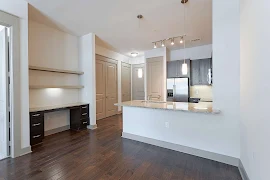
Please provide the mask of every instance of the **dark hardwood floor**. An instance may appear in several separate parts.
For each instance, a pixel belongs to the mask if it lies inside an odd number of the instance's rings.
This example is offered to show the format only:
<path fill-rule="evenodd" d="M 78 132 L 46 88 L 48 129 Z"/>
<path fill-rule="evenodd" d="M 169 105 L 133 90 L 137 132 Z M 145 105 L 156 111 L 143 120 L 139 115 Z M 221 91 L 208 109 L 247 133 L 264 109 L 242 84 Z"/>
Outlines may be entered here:
<path fill-rule="evenodd" d="M 24 179 L 46 180 L 48 179 L 52 180 L 59 179 L 63 180 L 68 179 L 76 180 L 81 179 L 92 180 L 99 179 L 108 180 L 113 179 L 129 180 L 133 179 L 140 180 L 174 179 L 181 180 L 241 180 L 239 172 L 237 168 L 228 165 L 205 159 L 170 150 L 134 141 L 121 138 L 122 126 L 121 116 L 119 115 L 98 121 L 98 127 L 95 131 L 85 130 L 78 132 L 67 131 L 46 137 L 43 144 L 33 148 L 33 153 L 14 159 L 7 159 L 0 161 L 0 178 L 17 180 Z"/>

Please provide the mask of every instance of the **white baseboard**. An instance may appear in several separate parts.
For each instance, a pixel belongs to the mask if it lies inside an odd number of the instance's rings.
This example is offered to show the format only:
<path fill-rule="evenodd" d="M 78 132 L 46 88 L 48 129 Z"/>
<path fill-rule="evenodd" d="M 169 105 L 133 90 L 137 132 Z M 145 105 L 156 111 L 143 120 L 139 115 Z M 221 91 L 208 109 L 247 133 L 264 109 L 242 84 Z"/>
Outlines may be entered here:
<path fill-rule="evenodd" d="M 238 168 L 240 172 L 241 176 L 243 180 L 250 180 L 250 178 L 249 178 L 243 165 L 241 160 L 239 160 L 239 164 Z"/>
<path fill-rule="evenodd" d="M 184 153 L 200 157 L 212 160 L 223 163 L 238 167 L 239 165 L 239 159 L 237 158 L 224 155 L 206 151 L 189 147 L 184 146 L 176 144 L 158 140 L 150 138 L 140 136 L 123 132 L 122 135 L 123 138 L 129 139 L 142 142 L 145 143 L 161 147 L 173 150 Z"/>
<path fill-rule="evenodd" d="M 65 126 L 57 128 L 50 130 L 44 132 L 44 135 L 47 136 L 58 133 L 64 131 L 71 129 L 70 128 L 70 126 L 68 125 L 66 126 Z"/>
<path fill-rule="evenodd" d="M 32 152 L 31 147 L 30 145 L 29 147 L 23 148 L 21 150 L 20 156 L 22 156 L 28 154 Z"/>
<path fill-rule="evenodd" d="M 97 129 L 97 124 L 93 125 L 88 125 L 87 128 L 91 130 Z"/>

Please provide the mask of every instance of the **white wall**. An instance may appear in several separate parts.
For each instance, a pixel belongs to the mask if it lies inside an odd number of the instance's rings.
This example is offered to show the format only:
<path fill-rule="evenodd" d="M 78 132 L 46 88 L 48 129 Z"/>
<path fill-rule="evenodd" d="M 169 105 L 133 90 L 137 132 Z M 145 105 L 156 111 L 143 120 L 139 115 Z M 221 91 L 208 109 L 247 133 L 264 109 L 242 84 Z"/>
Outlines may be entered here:
<path fill-rule="evenodd" d="M 137 119 L 138 114 L 146 113 L 141 123 L 136 121 L 136 126 L 131 122 L 131 126 L 124 123 L 124 126 L 133 127 L 128 130 L 133 133 L 138 132 L 137 136 L 141 134 L 146 136 L 148 132 L 144 128 L 146 123 L 152 123 L 156 122 L 159 133 L 154 133 L 155 129 L 152 129 L 153 135 L 151 138 L 154 138 L 187 146 L 228 156 L 235 158 L 240 158 L 240 138 L 239 134 L 240 110 L 240 25 L 239 0 L 229 0 L 225 1 L 213 1 L 213 68 L 215 76 L 213 88 L 213 105 L 215 109 L 220 109 L 222 113 L 218 115 L 211 115 L 177 112 L 157 112 L 158 110 L 139 109 L 126 112 L 124 107 L 124 122 L 126 117 L 131 118 L 131 121 Z M 145 58 L 156 56 L 165 56 L 166 49 L 155 49 L 145 53 Z M 171 119 L 173 124 L 167 136 L 159 132 L 166 132 L 164 122 Z M 182 126 L 186 127 L 190 131 L 186 131 Z M 177 119 L 180 121 L 172 121 Z M 141 130 L 137 126 L 141 126 Z"/>
<path fill-rule="evenodd" d="M 219 133 L 212 135 L 216 137 L 217 143 L 225 145 L 223 149 L 217 149 L 217 152 L 220 151 L 230 156 L 240 158 L 240 148 L 239 125 L 240 113 L 239 115 L 240 107 L 240 27 L 239 0 L 229 0 L 225 1 L 213 1 L 213 72 L 214 76 L 213 91 L 213 103 L 214 107 L 220 109 L 223 115 L 215 119 L 219 122 L 217 127 L 212 126 L 219 129 Z"/>
<path fill-rule="evenodd" d="M 79 46 L 77 37 L 39 23 L 29 20 L 29 65 L 34 66 L 60 69 L 75 70 L 79 70 Z M 80 102 L 80 90 L 76 89 L 52 89 L 48 88 L 46 89 L 30 89 L 29 93 L 30 107 L 40 107 L 58 105 Z M 79 75 L 46 72 L 30 70 L 29 73 L 29 85 L 79 85 L 80 83 Z M 45 125 L 45 131 L 54 129 L 65 126 L 69 126 L 70 122 L 69 113 L 68 109 L 64 111 L 46 114 L 44 119 Z"/>
<path fill-rule="evenodd" d="M 269 94 L 270 90 L 269 75 L 269 67 L 270 63 L 269 58 L 270 25 L 269 20 L 270 13 L 269 9 L 270 5 L 270 1 L 260 1 L 259 3 L 253 0 L 241 0 L 240 9 L 241 7 L 241 30 L 240 28 L 241 36 L 241 86 L 241 160 L 251 180 L 268 180 L 269 178 L 270 145 L 269 141 L 270 133 L 269 108 Z"/>
<path fill-rule="evenodd" d="M 130 62 L 130 58 L 121 54 L 110 50 L 97 45 L 96 44 L 95 52 L 96 54 L 110 58 L 118 61 L 117 69 L 118 69 L 118 98 L 118 102 L 119 104 L 122 100 L 121 83 L 121 62 L 129 63 Z M 118 111 L 121 111 L 121 107 L 118 107 Z"/>
<path fill-rule="evenodd" d="M 85 86 L 82 90 L 81 96 L 81 100 L 82 102 L 86 102 L 90 104 L 89 112 L 90 114 L 90 124 L 89 129 L 93 129 L 96 128 L 96 79 L 95 58 L 95 35 L 91 33 L 80 37 L 79 44 L 79 49 L 80 67 L 83 72 L 84 70 L 84 74 L 85 75 L 81 76 L 81 83 Z"/>
<path fill-rule="evenodd" d="M 137 64 L 141 64 L 145 63 L 145 56 L 138 56 L 140 57 L 130 58 L 129 63 L 133 65 L 134 63 L 134 65 Z"/>
<path fill-rule="evenodd" d="M 209 45 L 199 46 L 191 48 L 186 48 L 186 50 L 182 49 L 176 50 L 172 50 L 170 53 L 170 59 L 171 61 L 178 60 L 183 60 L 184 58 L 185 52 L 186 54 L 186 59 L 196 60 L 197 59 L 202 59 L 211 58 L 212 56 L 212 44 Z"/>
<path fill-rule="evenodd" d="M 20 127 L 21 125 L 21 151 L 17 155 L 24 153 L 26 153 L 27 149 L 30 145 L 30 140 L 29 135 L 30 137 L 29 122 L 29 98 L 28 75 L 28 4 L 26 1 L 22 0 L 0 0 L 0 10 L 16 16 L 20 18 L 20 73 L 20 79 L 21 83 L 20 87 L 21 97 L 20 103 L 21 113 L 20 111 L 21 122 Z"/>

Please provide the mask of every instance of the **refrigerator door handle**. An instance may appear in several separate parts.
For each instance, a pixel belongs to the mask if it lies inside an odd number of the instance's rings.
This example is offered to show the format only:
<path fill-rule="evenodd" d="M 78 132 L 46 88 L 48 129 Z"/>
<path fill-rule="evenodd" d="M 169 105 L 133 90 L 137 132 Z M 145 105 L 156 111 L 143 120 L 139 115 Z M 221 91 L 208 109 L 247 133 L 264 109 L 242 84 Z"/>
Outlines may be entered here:
<path fill-rule="evenodd" d="M 176 87 L 176 85 L 173 85 L 173 99 L 175 100 Z"/>

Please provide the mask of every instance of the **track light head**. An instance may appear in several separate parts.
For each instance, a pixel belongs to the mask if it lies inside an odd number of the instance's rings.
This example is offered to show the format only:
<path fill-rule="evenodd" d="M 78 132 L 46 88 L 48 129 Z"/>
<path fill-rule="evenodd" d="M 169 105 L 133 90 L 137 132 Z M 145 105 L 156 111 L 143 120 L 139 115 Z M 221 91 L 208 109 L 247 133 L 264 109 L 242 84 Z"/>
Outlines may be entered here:
<path fill-rule="evenodd" d="M 174 38 L 171 38 L 171 45 L 174 45 Z"/>
<path fill-rule="evenodd" d="M 182 36 L 180 41 L 181 45 L 184 41 Z"/>
<path fill-rule="evenodd" d="M 164 47 L 165 46 L 164 41 L 164 39 L 161 43 L 161 46 Z"/>

